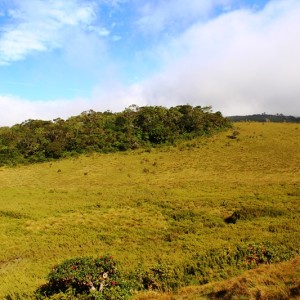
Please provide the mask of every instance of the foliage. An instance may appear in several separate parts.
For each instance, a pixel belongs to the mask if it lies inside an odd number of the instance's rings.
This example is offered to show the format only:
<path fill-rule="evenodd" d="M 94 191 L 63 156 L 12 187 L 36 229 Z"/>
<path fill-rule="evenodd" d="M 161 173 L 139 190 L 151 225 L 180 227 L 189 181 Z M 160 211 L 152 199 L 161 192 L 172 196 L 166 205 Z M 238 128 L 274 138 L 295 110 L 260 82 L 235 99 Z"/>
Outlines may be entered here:
<path fill-rule="evenodd" d="M 130 296 L 131 292 L 129 285 L 121 275 L 116 263 L 112 256 L 106 255 L 96 259 L 89 257 L 76 258 L 67 260 L 53 268 L 48 277 L 48 283 L 37 290 L 36 297 L 38 299 L 44 299 L 50 297 L 50 299 L 56 299 L 60 293 L 60 295 L 71 295 L 80 299 L 96 299 L 111 300 L 126 299 Z"/>
<path fill-rule="evenodd" d="M 20 163 L 31 163 L 66 157 L 72 155 L 90 152 L 100 152 L 104 153 L 134 149 L 141 147 L 163 144 L 172 144 L 180 139 L 209 134 L 217 130 L 227 128 L 230 124 L 228 120 L 222 117 L 220 112 L 214 113 L 198 106 L 183 105 L 168 109 L 160 106 L 150 106 L 142 107 L 132 106 L 119 113 L 87 111 L 78 116 L 72 117 L 65 121 L 59 118 L 52 121 L 30 120 L 15 125 L 10 128 L 6 127 L 0 128 L 0 165 L 14 165 Z"/>

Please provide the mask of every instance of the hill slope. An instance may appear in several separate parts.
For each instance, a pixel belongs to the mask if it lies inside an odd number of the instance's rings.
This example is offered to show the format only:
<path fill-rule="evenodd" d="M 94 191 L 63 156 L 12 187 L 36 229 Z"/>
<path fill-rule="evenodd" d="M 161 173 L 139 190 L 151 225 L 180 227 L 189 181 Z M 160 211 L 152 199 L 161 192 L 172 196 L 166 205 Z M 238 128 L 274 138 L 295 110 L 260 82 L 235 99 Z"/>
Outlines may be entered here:
<path fill-rule="evenodd" d="M 272 265 L 262 266 L 254 270 L 248 271 L 237 277 L 225 281 L 212 283 L 201 286 L 193 286 L 184 288 L 177 293 L 171 294 L 162 294 L 153 292 L 141 293 L 134 298 L 134 300 L 190 300 L 221 299 L 225 300 L 238 299 L 259 299 L 263 300 L 272 299 L 300 299 L 300 256 L 288 262 L 285 262 Z"/>
<path fill-rule="evenodd" d="M 215 281 L 237 275 L 248 267 L 244 261 L 234 261 L 237 251 L 254 243 L 260 245 L 267 242 L 271 243 L 272 262 L 288 259 L 300 252 L 300 210 L 299 206 L 300 190 L 300 131 L 296 124 L 250 123 L 237 123 L 234 135 L 232 130 L 207 138 L 198 139 L 173 147 L 144 151 L 140 150 L 129 152 L 103 155 L 99 154 L 35 165 L 0 169 L 0 281 L 0 299 L 10 293 L 25 299 L 42 283 L 52 266 L 68 258 L 85 255 L 95 256 L 109 252 L 118 259 L 126 272 L 136 272 L 137 267 L 146 270 L 162 262 L 183 276 L 178 280 L 185 284 L 194 284 Z M 239 211 L 240 217 L 235 224 L 228 224 L 223 220 Z"/>
<path fill-rule="evenodd" d="M 297 258 L 290 261 L 274 265 L 259 267 L 258 269 L 249 271 L 242 275 L 236 278 L 219 283 L 212 284 L 201 288 L 196 289 L 193 291 L 194 295 L 186 290 L 185 293 L 190 296 L 183 299 L 196 299 L 201 296 L 205 295 L 210 299 L 222 299 L 227 300 L 236 298 L 253 299 L 300 299 L 300 257 Z"/>

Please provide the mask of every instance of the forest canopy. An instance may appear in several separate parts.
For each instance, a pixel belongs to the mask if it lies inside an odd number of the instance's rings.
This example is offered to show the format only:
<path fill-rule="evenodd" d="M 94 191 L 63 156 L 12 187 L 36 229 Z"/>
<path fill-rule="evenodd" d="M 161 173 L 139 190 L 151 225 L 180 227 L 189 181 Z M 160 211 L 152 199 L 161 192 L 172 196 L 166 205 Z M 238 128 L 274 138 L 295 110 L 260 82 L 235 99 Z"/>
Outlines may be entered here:
<path fill-rule="evenodd" d="M 199 136 L 210 134 L 218 130 L 224 129 L 230 126 L 230 121 L 222 116 L 220 112 L 213 113 L 210 107 L 184 105 L 168 108 L 157 106 L 150 106 L 140 107 L 133 105 L 121 112 L 115 113 L 108 111 L 104 112 L 86 111 L 77 116 L 73 116 L 66 120 L 59 118 L 52 121 L 36 120 L 29 120 L 11 127 L 0 127 L 0 165 L 14 165 L 20 163 L 27 163 L 40 162 L 90 152 L 99 152 L 106 153 L 146 147 L 151 147 L 162 144 L 173 144 L 177 141 L 184 139 L 189 139 Z"/>

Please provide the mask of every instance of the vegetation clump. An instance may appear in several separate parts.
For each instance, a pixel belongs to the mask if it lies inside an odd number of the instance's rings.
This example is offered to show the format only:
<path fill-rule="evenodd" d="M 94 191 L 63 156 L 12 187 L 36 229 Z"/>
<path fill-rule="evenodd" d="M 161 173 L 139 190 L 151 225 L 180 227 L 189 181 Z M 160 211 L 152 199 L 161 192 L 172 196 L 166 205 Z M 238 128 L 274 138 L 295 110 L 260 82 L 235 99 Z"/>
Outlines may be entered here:
<path fill-rule="evenodd" d="M 127 299 L 131 294 L 131 289 L 129 285 L 121 274 L 117 267 L 117 263 L 112 256 L 106 255 L 99 258 L 86 257 L 70 259 L 65 261 L 61 264 L 54 267 L 48 276 L 48 283 L 39 288 L 36 293 L 36 299 L 71 299 L 93 299 L 110 300 Z M 67 298 L 62 298 L 64 294 Z"/>
<path fill-rule="evenodd" d="M 270 207 L 244 207 L 239 210 L 234 211 L 230 216 L 225 218 L 225 222 L 229 224 L 234 224 L 239 220 L 252 220 L 256 218 L 263 217 L 276 217 L 284 215 L 284 211 Z"/>

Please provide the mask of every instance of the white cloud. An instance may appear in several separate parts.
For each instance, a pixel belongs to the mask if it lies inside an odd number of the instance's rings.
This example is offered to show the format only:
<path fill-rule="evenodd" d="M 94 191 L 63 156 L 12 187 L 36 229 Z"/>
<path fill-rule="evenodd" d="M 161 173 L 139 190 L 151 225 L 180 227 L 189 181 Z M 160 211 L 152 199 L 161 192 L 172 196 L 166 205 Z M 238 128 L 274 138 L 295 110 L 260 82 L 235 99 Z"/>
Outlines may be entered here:
<path fill-rule="evenodd" d="M 82 112 L 92 109 L 96 111 L 105 111 L 110 110 L 115 112 L 120 111 L 132 104 L 136 104 L 142 106 L 147 104 L 143 97 L 141 87 L 138 85 L 133 85 L 129 88 L 120 84 L 120 82 L 114 81 L 109 82 L 107 81 L 104 88 L 97 87 L 93 92 L 93 96 L 89 99 L 80 98 L 72 99 L 58 99 L 51 101 L 32 101 L 11 95 L 0 95 L 0 127 L 14 125 L 30 119 L 51 120 L 59 117 L 60 118 L 66 119 L 72 116 L 78 115 Z"/>
<path fill-rule="evenodd" d="M 213 105 L 213 109 L 220 110 L 226 115 L 235 114 L 258 113 L 263 112 L 293 114 L 300 115 L 300 90 L 299 85 L 300 63 L 300 42 L 299 38 L 300 20 L 300 2 L 296 0 L 287 0 L 277 1 L 271 1 L 262 11 L 240 10 L 232 11 L 206 23 L 198 22 L 179 37 L 170 42 L 168 46 L 162 45 L 156 49 L 153 55 L 159 56 L 164 65 L 161 71 L 150 79 L 142 83 L 138 98 L 142 96 L 150 104 L 159 104 L 172 105 L 187 102 L 194 104 Z"/>
<path fill-rule="evenodd" d="M 95 26 L 90 25 L 89 27 L 88 25 L 88 30 L 92 32 L 94 32 L 101 37 L 104 37 L 110 35 L 110 31 L 108 29 L 104 28 L 102 28 Z"/>
<path fill-rule="evenodd" d="M 40 101 L 35 101 L 35 102 L 24 99 L 19 98 L 14 96 L 7 95 L 5 96 L 0 96 L 0 105 L 1 109 L 0 114 L 0 126 L 11 126 L 29 119 L 33 119 L 52 120 L 58 117 L 67 118 L 73 115 L 77 115 L 84 111 L 91 109 L 91 104 L 87 101 L 83 99 L 76 99 L 70 100 L 60 99 L 60 100 L 44 102 Z"/>
<path fill-rule="evenodd" d="M 0 64 L 8 64 L 13 61 L 22 60 L 33 52 L 40 52 L 61 46 L 62 41 L 66 38 L 65 32 L 69 28 L 76 27 L 78 28 L 96 31 L 100 35 L 108 35 L 104 28 L 98 28 L 92 24 L 95 19 L 96 4 L 92 1 L 62 0 L 14 0 L 14 8 L 8 12 L 10 15 L 10 22 L 3 28 L 0 37 Z"/>
<path fill-rule="evenodd" d="M 115 112 L 120 111 L 133 104 L 140 106 L 144 106 L 148 104 L 144 94 L 144 87 L 138 84 L 133 84 L 129 86 L 126 86 L 116 79 L 114 80 L 110 78 L 114 78 L 110 75 L 107 80 L 93 90 L 91 103 L 93 104 L 93 109 L 97 110 L 102 111 L 110 110 Z"/>

